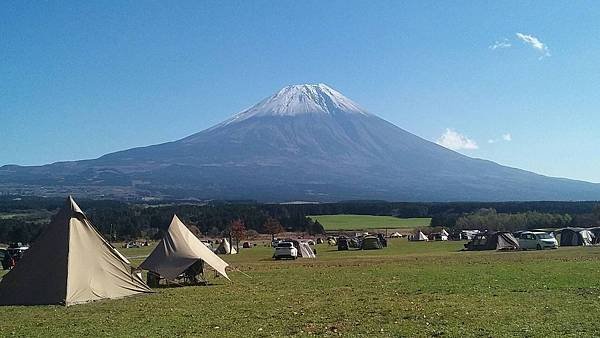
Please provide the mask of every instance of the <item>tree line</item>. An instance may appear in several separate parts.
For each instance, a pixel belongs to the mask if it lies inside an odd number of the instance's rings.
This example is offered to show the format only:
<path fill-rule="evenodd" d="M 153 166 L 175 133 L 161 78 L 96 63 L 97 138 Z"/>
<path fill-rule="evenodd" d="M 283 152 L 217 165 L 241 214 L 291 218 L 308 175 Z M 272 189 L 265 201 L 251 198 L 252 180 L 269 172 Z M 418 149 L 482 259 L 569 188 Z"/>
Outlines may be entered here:
<path fill-rule="evenodd" d="M 383 215 L 403 218 L 418 217 L 432 217 L 431 226 L 435 227 L 509 230 L 572 226 L 586 227 L 600 225 L 600 207 L 597 202 L 485 202 L 420 203 L 373 201 L 355 201 L 315 204 L 262 204 L 250 201 L 234 203 L 224 201 L 204 203 L 188 201 L 157 202 L 153 204 L 102 200 L 83 200 L 77 200 L 92 222 L 104 236 L 113 240 L 126 240 L 138 238 L 160 238 L 170 223 L 172 216 L 176 214 L 197 233 L 213 237 L 228 235 L 232 231 L 232 223 L 239 220 L 249 235 L 271 233 L 272 221 L 276 221 L 283 230 L 307 232 L 313 234 L 325 233 L 323 227 L 307 215 L 341 214 Z M 2 196 L 0 200 L 0 242 L 6 243 L 18 241 L 32 242 L 51 220 L 24 216 L 30 211 L 45 210 L 47 214 L 55 213 L 64 203 L 64 199 L 28 197 L 17 198 Z M 3 213 L 15 213 L 15 217 L 2 217 Z"/>

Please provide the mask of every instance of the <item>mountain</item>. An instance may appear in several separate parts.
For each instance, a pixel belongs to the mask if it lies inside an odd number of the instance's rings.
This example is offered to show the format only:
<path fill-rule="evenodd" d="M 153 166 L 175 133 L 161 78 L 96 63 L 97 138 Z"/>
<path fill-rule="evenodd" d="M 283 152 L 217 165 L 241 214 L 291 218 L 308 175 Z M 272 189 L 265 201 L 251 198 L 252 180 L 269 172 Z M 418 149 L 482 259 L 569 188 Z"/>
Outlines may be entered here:
<path fill-rule="evenodd" d="M 262 201 L 284 201 L 295 200 L 328 201 L 359 199 L 379 199 L 401 201 L 445 201 L 556 200 L 600 200 L 600 185 L 579 181 L 548 177 L 482 160 L 468 157 L 416 136 L 370 113 L 337 91 L 323 84 L 288 86 L 250 108 L 215 126 L 177 141 L 111 153 L 96 159 L 27 167 L 11 165 L 0 167 L 0 191 L 57 195 L 71 192 L 98 197 L 136 198 L 146 196 L 211 199 L 256 199 Z"/>

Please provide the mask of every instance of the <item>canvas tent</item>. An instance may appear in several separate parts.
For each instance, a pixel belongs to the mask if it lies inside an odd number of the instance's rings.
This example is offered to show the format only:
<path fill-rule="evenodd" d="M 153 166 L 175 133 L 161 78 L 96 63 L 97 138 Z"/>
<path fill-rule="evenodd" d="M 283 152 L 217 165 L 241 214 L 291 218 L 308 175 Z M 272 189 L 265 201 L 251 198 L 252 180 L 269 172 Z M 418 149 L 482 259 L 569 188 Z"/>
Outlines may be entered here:
<path fill-rule="evenodd" d="M 399 238 L 403 236 L 398 232 L 395 232 L 389 236 L 391 237 L 389 238 Z"/>
<path fill-rule="evenodd" d="M 71 305 L 103 299 L 120 298 L 137 294 L 152 292 L 139 275 L 134 272 L 128 260 L 124 257 L 105 240 L 90 222 L 73 199 L 69 197 L 63 207 L 44 231 L 19 262 L 16 267 L 3 278 L 0 284 L 0 305 L 35 305 L 54 304 Z"/>
<path fill-rule="evenodd" d="M 511 233 L 507 232 L 499 232 L 487 231 L 489 232 L 482 233 L 475 235 L 473 239 L 468 243 L 464 245 L 466 250 L 498 250 L 502 251 L 509 250 L 516 250 L 520 249 L 519 242 Z"/>
<path fill-rule="evenodd" d="M 419 230 L 418 232 L 414 234 L 409 237 L 409 240 L 414 241 L 427 241 L 429 240 L 427 236 L 424 235 L 422 231 Z"/>
<path fill-rule="evenodd" d="M 151 271 L 171 281 L 176 278 L 197 261 L 202 260 L 217 271 L 221 275 L 228 279 L 225 268 L 229 265 L 214 253 L 191 232 L 180 220 L 175 214 L 165 236 L 152 252 L 140 266 L 141 269 Z"/>
<path fill-rule="evenodd" d="M 308 243 L 304 242 L 300 242 L 299 245 L 299 250 L 298 250 L 300 254 L 299 256 L 303 258 L 316 258 L 316 256 L 314 252 Z"/>
<path fill-rule="evenodd" d="M 449 235 L 449 233 L 444 229 L 442 229 L 440 233 L 442 236 L 446 236 L 446 239 Z"/>
<path fill-rule="evenodd" d="M 555 233 L 560 246 L 588 246 L 593 244 L 594 236 L 592 232 L 587 229 L 579 228 L 562 228 L 564 229 L 559 229 L 554 232 Z"/>
<path fill-rule="evenodd" d="M 232 246 L 226 238 L 223 238 L 223 239 L 215 251 L 215 253 L 220 254 L 237 254 L 237 250 Z"/>

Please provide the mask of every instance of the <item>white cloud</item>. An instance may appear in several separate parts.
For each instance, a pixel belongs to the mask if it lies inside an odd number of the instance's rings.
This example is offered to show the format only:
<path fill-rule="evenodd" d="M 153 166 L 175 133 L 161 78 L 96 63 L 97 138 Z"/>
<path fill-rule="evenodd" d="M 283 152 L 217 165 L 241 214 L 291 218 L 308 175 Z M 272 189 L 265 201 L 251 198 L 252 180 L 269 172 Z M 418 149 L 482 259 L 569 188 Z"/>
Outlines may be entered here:
<path fill-rule="evenodd" d="M 498 142 L 494 139 L 490 139 L 489 138 L 488 143 L 492 144 Z"/>
<path fill-rule="evenodd" d="M 499 41 L 497 41 L 493 44 L 488 47 L 489 49 L 493 50 L 509 48 L 512 46 L 508 39 L 504 38 L 503 40 Z"/>
<path fill-rule="evenodd" d="M 549 51 L 548 46 L 543 43 L 536 37 L 535 36 L 521 33 L 517 32 L 519 33 L 516 33 L 517 38 L 529 45 L 536 50 L 541 53 L 540 59 L 545 58 L 543 57 L 548 57 L 551 55 Z"/>
<path fill-rule="evenodd" d="M 506 133 L 501 136 L 503 138 L 501 139 L 508 142 L 512 141 L 512 137 L 510 133 Z"/>
<path fill-rule="evenodd" d="M 437 141 L 437 144 L 452 150 L 459 150 L 464 149 L 473 150 L 479 148 L 476 142 L 463 135 L 459 133 L 454 130 L 448 128 L 440 137 Z"/>

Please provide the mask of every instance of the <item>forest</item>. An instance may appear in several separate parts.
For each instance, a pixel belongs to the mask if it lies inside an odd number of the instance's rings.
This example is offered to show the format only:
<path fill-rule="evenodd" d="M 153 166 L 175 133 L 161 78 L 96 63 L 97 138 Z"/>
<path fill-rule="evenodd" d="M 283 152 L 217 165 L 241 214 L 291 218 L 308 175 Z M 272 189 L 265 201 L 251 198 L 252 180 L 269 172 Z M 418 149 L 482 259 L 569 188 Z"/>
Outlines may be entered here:
<path fill-rule="evenodd" d="M 314 222 L 306 215 L 339 214 L 383 215 L 405 218 L 422 217 L 432 217 L 431 226 L 443 226 L 450 229 L 493 229 L 514 231 L 524 229 L 576 226 L 587 227 L 600 225 L 600 205 L 596 202 L 496 202 L 476 203 L 472 202 L 432 203 L 416 203 L 373 201 L 353 201 L 317 204 L 262 204 L 250 201 L 165 201 L 150 203 L 81 199 L 78 203 L 95 226 L 110 240 L 127 240 L 137 238 L 160 238 L 175 213 L 195 231 L 210 236 L 221 236 L 231 232 L 231 224 L 240 224 L 251 233 L 272 233 L 270 225 L 274 219 L 281 225 L 281 230 L 306 232 L 312 234 L 325 233 L 323 228 L 318 222 Z M 50 221 L 51 217 L 64 203 L 64 199 L 52 198 L 4 196 L 0 198 L 0 242 L 32 242 Z"/>

